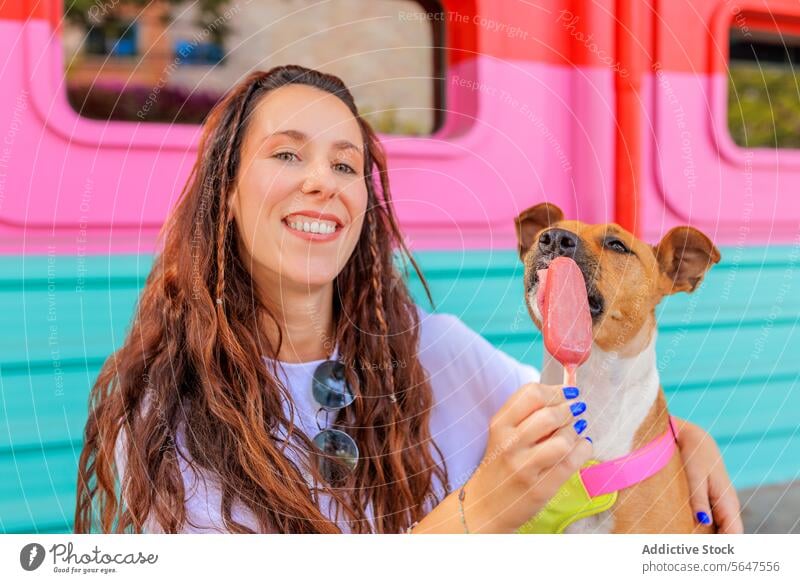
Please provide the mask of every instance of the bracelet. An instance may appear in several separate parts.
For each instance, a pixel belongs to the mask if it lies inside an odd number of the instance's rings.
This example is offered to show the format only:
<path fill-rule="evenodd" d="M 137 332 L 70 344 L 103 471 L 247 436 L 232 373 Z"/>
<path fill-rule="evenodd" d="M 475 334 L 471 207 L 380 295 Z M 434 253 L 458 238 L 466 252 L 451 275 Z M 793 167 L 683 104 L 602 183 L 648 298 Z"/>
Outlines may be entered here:
<path fill-rule="evenodd" d="M 466 481 L 462 486 L 459 492 L 458 497 L 458 505 L 460 517 L 464 530 L 464 534 L 471 534 L 467 526 L 464 512 L 463 501 L 465 497 L 465 491 Z"/>
<path fill-rule="evenodd" d="M 463 526 L 465 534 L 471 534 L 467 526 L 465 518 L 463 505 L 463 501 L 465 497 L 465 490 L 466 482 L 461 488 L 458 495 L 458 504 L 460 519 Z M 405 534 L 412 534 L 412 530 L 418 525 L 419 521 L 416 521 L 405 529 Z"/>

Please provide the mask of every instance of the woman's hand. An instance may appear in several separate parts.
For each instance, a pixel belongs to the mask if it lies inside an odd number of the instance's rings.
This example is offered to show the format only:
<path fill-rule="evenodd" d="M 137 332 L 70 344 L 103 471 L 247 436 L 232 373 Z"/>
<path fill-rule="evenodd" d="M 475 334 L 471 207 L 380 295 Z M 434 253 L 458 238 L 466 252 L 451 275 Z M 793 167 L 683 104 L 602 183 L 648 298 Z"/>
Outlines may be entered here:
<path fill-rule="evenodd" d="M 593 449 L 589 440 L 584 438 L 586 422 L 578 417 L 585 409 L 585 404 L 577 400 L 577 389 L 531 383 L 522 386 L 491 419 L 487 448 L 481 464 L 465 485 L 464 514 L 467 525 L 471 532 L 514 532 L 538 512 L 557 492 L 562 485 L 591 457 Z"/>
<path fill-rule="evenodd" d="M 743 530 L 738 497 L 725 468 L 719 448 L 709 434 L 695 424 L 672 417 L 676 426 L 678 442 L 689 484 L 691 503 L 697 522 L 706 523 L 713 521 L 720 534 L 742 534 Z"/>

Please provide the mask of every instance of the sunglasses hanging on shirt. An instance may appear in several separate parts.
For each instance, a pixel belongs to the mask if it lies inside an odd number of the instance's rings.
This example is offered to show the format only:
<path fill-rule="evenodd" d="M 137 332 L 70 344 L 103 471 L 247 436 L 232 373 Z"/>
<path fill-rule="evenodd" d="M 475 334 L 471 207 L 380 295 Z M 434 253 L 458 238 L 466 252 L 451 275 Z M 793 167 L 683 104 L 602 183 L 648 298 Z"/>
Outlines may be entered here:
<path fill-rule="evenodd" d="M 328 417 L 331 412 L 336 412 L 352 404 L 355 397 L 346 379 L 344 363 L 333 360 L 328 360 L 321 363 L 315 370 L 312 382 L 312 391 L 314 399 L 320 407 L 317 417 L 318 433 L 312 440 L 316 448 L 316 461 L 319 472 L 330 485 L 342 483 L 354 470 L 359 460 L 359 451 L 355 440 L 343 431 L 328 427 Z M 325 412 L 325 429 L 319 424 L 319 414 Z"/>

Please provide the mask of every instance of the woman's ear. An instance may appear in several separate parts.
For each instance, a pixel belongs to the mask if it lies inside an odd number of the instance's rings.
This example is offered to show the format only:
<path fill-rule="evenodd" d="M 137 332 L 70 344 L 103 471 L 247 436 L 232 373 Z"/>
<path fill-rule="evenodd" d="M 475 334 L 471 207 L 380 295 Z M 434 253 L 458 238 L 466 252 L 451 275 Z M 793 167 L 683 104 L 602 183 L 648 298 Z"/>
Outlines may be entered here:
<path fill-rule="evenodd" d="M 719 251 L 707 236 L 695 228 L 684 226 L 672 228 L 653 249 L 661 271 L 670 283 L 665 291 L 665 295 L 682 291 L 691 292 L 697 288 L 709 268 L 720 261 L 721 256 Z"/>
<path fill-rule="evenodd" d="M 520 258 L 524 261 L 524 257 L 533 245 L 540 231 L 564 219 L 563 211 L 555 205 L 550 203 L 541 203 L 523 211 L 519 216 L 515 218 L 516 231 L 518 242 L 518 249 Z"/>

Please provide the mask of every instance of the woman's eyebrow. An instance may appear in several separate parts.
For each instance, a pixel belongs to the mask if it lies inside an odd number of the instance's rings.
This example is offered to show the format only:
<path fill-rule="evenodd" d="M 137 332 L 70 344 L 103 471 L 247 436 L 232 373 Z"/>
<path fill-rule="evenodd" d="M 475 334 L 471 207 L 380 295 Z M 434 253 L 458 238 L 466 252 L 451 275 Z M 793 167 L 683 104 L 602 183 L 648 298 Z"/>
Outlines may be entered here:
<path fill-rule="evenodd" d="M 362 154 L 362 149 L 351 142 L 347 140 L 339 140 L 333 143 L 333 149 L 341 151 L 344 150 L 355 150 L 357 153 Z"/>
<path fill-rule="evenodd" d="M 304 142 L 308 141 L 308 136 L 302 132 L 295 130 L 284 130 L 275 132 L 266 136 L 265 140 L 278 136 L 286 136 L 293 140 L 300 142 Z"/>
<path fill-rule="evenodd" d="M 309 141 L 309 137 L 301 131 L 289 129 L 275 132 L 267 136 L 264 140 L 279 136 L 285 136 L 295 141 L 304 143 Z M 357 153 L 362 154 L 362 149 L 348 140 L 338 140 L 333 143 L 332 148 L 339 151 L 346 150 L 355 150 Z"/>

